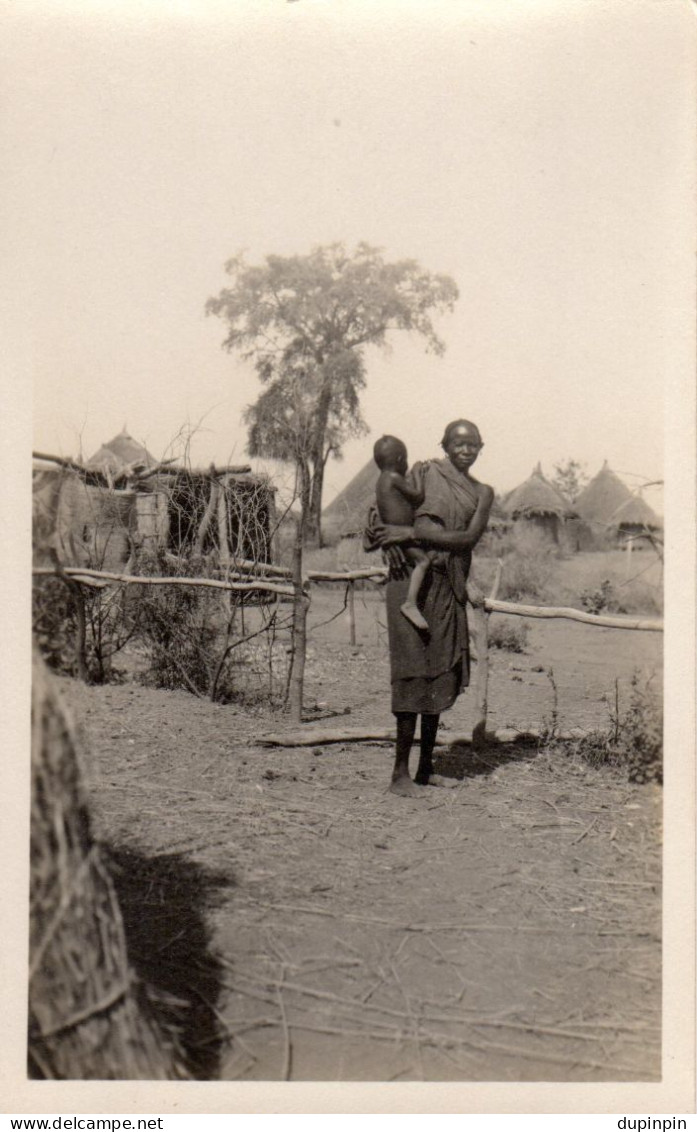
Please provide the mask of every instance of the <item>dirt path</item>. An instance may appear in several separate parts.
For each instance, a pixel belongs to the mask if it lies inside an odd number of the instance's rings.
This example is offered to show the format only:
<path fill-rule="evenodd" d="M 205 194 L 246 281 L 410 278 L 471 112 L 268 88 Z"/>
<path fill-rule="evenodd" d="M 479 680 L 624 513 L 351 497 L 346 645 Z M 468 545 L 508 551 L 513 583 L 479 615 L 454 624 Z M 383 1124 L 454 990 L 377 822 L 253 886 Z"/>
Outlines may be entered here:
<path fill-rule="evenodd" d="M 265 714 L 130 685 L 90 688 L 63 680 L 64 691 L 87 729 L 92 760 L 89 771 L 101 834 L 118 852 L 131 881 L 127 912 L 140 931 L 138 947 L 169 995 L 196 999 L 207 1020 L 191 1028 L 201 1074 L 225 1079 L 652 1080 L 660 1076 L 660 790 L 628 785 L 610 770 L 591 770 L 559 751 L 509 750 L 504 754 L 442 756 L 441 769 L 460 776 L 455 790 L 429 788 L 414 802 L 385 793 L 392 752 L 383 744 L 272 750 L 258 746 L 258 735 L 278 725 Z M 527 656 L 495 655 L 491 701 L 498 724 L 541 721 L 551 688 L 536 658 L 553 659 L 563 722 L 605 722 L 604 696 L 640 662 L 658 666 L 658 644 L 636 634 L 612 634 L 604 648 L 582 644 L 584 628 L 574 626 L 572 650 L 564 626 L 546 625 Z M 377 626 L 372 621 L 355 650 L 317 630 L 309 665 L 309 697 L 339 712 L 350 706 L 352 723 L 389 724 L 384 695 L 386 668 Z M 446 722 L 454 730 L 465 729 L 470 709 L 464 696 Z"/>

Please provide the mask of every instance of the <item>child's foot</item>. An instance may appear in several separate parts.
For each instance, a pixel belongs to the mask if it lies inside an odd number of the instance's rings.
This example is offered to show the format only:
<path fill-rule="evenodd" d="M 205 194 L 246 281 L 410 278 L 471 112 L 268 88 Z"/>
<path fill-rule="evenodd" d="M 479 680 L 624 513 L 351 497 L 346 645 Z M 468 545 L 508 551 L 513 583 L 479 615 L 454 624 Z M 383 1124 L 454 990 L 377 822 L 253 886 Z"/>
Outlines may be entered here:
<path fill-rule="evenodd" d="M 401 605 L 400 609 L 403 615 L 416 627 L 421 630 L 429 630 L 428 623 L 423 616 L 415 603 L 407 601 Z"/>

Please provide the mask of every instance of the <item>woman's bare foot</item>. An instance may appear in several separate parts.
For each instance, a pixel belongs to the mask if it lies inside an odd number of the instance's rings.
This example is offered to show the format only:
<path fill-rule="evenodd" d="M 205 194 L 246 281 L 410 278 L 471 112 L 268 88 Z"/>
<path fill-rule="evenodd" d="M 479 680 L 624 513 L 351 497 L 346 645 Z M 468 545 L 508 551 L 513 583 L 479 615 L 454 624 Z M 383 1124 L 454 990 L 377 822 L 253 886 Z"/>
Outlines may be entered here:
<path fill-rule="evenodd" d="M 407 776 L 401 775 L 390 782 L 389 791 L 400 796 L 409 797 L 423 797 L 422 789 L 417 785 Z"/>
<path fill-rule="evenodd" d="M 401 605 L 400 609 L 403 615 L 416 627 L 421 630 L 429 630 L 428 623 L 419 610 L 417 606 L 414 602 L 406 601 Z"/>

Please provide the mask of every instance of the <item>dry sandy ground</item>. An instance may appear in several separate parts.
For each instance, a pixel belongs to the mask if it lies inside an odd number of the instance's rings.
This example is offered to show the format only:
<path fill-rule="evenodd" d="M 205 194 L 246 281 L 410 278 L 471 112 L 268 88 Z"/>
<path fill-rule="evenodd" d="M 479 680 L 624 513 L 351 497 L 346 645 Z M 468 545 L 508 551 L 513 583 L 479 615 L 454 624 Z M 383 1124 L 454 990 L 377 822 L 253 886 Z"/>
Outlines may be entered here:
<path fill-rule="evenodd" d="M 392 753 L 386 744 L 321 745 L 298 749 L 261 747 L 259 737 L 283 724 L 262 707 L 244 710 L 131 684 L 90 688 L 63 679 L 63 690 L 88 735 L 90 780 L 99 833 L 112 848 L 134 964 L 157 989 L 160 1006 L 176 1020 L 198 1076 L 228 1079 L 362 1080 L 654 1080 L 660 1077 L 660 972 L 661 790 L 631 785 L 611 769 L 592 770 L 559 749 L 520 748 L 474 754 L 465 749 L 441 756 L 439 769 L 456 776 L 454 789 L 425 788 L 421 799 L 401 799 L 386 792 Z M 551 683 L 544 669 L 553 668 L 563 726 L 605 724 L 616 676 L 623 696 L 634 667 L 660 672 L 661 637 L 559 623 L 535 623 L 525 655 L 494 653 L 490 693 L 492 722 L 498 726 L 545 722 L 554 707 Z M 358 647 L 349 649 L 344 616 L 313 631 L 306 702 L 326 704 L 326 713 L 350 709 L 347 725 L 388 726 L 387 665 L 379 598 L 358 595 Z M 471 728 L 471 697 L 464 695 L 444 722 L 444 736 Z M 338 608 L 336 592 L 314 601 L 311 623 L 317 625 Z"/>

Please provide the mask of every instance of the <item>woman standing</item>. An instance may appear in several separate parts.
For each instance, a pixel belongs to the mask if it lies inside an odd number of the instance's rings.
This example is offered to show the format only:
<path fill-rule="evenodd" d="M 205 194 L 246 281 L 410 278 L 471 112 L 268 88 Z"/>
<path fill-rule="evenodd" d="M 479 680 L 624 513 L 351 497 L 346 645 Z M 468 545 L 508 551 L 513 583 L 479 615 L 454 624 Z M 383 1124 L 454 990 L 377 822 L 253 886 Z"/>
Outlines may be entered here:
<path fill-rule="evenodd" d="M 373 544 L 387 550 L 410 544 L 437 551 L 419 597 L 419 607 L 430 629 L 418 630 L 401 612 L 408 588 L 410 565 L 400 551 L 390 550 L 390 575 L 387 585 L 387 611 L 393 712 L 397 723 L 396 755 L 390 790 L 404 796 L 420 796 L 420 786 L 442 784 L 433 773 L 432 759 L 440 713 L 450 707 L 469 682 L 469 646 L 466 608 L 467 594 L 466 587 L 473 549 L 486 529 L 493 497 L 493 489 L 475 480 L 470 471 L 484 444 L 474 423 L 460 419 L 447 425 L 441 444 L 446 457 L 413 467 L 412 480 L 423 489 L 423 502 L 417 507 L 412 528 L 378 524 L 371 530 Z M 408 764 L 416 726 L 417 715 L 421 715 L 420 757 L 414 782 L 410 778 Z"/>

